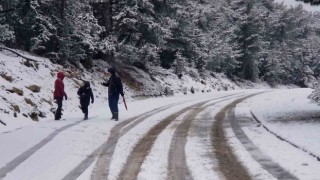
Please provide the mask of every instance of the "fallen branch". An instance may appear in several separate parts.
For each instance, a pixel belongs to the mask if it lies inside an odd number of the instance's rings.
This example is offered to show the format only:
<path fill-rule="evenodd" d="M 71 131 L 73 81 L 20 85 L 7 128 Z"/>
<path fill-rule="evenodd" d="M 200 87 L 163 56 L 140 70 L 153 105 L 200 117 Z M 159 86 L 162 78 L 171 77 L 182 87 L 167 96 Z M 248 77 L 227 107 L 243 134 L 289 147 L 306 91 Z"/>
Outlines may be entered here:
<path fill-rule="evenodd" d="M 0 123 L 6 126 L 6 123 L 5 123 L 1 120 L 0 119 Z"/>
<path fill-rule="evenodd" d="M 0 50 L 4 49 L 13 53 L 27 60 L 28 61 L 39 62 L 35 60 L 27 57 L 9 48 L 2 46 L 0 46 Z"/>

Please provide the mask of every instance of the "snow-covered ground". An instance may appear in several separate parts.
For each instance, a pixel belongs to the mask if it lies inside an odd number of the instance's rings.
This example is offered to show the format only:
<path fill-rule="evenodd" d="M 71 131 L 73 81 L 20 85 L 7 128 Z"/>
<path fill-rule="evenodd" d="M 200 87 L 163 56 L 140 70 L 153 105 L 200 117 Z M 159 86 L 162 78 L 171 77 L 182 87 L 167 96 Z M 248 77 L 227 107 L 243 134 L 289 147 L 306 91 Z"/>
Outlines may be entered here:
<path fill-rule="evenodd" d="M 320 178 L 320 150 L 320 143 L 319 139 L 320 135 L 320 107 L 315 104 L 311 103 L 307 96 L 311 93 L 311 89 L 294 89 L 290 90 L 277 90 L 254 97 L 240 104 L 237 113 L 250 117 L 255 116 L 261 123 L 261 125 L 255 121 L 257 123 L 243 128 L 245 132 L 254 143 L 274 161 L 293 174 L 300 179 L 311 179 L 315 180 Z"/>
<path fill-rule="evenodd" d="M 183 95 L 165 98 L 152 98 L 128 102 L 128 112 L 120 105 L 120 121 L 116 122 L 109 120 L 109 114 L 106 104 L 94 104 L 94 111 L 91 107 L 90 119 L 86 121 L 81 120 L 81 114 L 64 114 L 65 120 L 60 121 L 48 120 L 28 125 L 18 126 L 9 124 L 0 128 L 1 151 L 0 156 L 0 178 L 5 175 L 4 179 L 62 179 L 72 170 L 101 146 L 109 138 L 111 129 L 127 119 L 163 106 L 167 107 L 146 119 L 132 128 L 128 128 L 134 121 L 123 127 L 130 129 L 119 138 L 115 147 L 110 166 L 108 179 L 116 179 L 137 142 L 154 126 L 170 115 L 194 104 L 208 100 L 206 108 L 196 116 L 196 120 L 191 124 L 186 145 L 186 161 L 192 175 L 195 179 L 207 179 L 211 177 L 223 179 L 223 175 L 219 169 L 219 163 L 215 160 L 214 153 L 210 156 L 203 156 L 210 153 L 212 147 L 208 136 L 196 126 L 202 123 L 203 131 L 210 130 L 209 126 L 215 121 L 215 115 L 225 106 L 240 97 L 257 92 L 261 92 L 264 90 L 239 90 L 226 92 L 204 93 L 193 95 Z M 269 158 L 298 179 L 314 180 L 319 179 L 320 163 L 317 159 L 320 155 L 319 151 L 320 143 L 319 139 L 320 133 L 319 107 L 309 102 L 307 98 L 311 91 L 310 89 L 282 89 L 280 90 L 268 90 L 263 93 L 240 102 L 235 109 L 235 115 L 239 120 L 241 128 L 254 145 L 261 151 L 263 155 Z M 142 165 L 138 179 L 165 179 L 167 175 L 168 157 L 169 148 L 175 130 L 188 114 L 184 112 L 168 125 L 159 135 Z M 228 141 L 235 153 L 254 178 L 259 179 L 274 179 L 273 175 L 261 165 L 234 134 L 234 130 L 230 127 L 226 126 Z M 92 161 L 81 175 L 77 179 L 89 179 L 96 161 Z M 243 121 L 246 117 L 249 121 Z M 209 104 L 215 102 L 214 106 Z M 284 140 L 279 139 L 281 136 Z"/>

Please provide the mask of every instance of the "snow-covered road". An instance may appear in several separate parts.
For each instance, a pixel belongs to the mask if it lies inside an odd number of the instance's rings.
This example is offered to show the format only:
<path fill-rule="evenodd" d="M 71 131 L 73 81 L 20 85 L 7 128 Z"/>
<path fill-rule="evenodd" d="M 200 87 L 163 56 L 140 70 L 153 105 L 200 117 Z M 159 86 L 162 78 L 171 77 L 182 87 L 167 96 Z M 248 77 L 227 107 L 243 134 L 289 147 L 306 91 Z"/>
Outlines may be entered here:
<path fill-rule="evenodd" d="M 109 114 L 105 104 L 95 104 L 88 121 L 81 120 L 82 115 L 64 113 L 65 120 L 60 121 L 48 120 L 25 126 L 13 126 L 1 127 L 0 132 L 1 151 L 0 156 L 0 179 L 11 180 L 34 180 L 81 179 L 85 180 L 94 179 L 228 179 L 300 179 L 313 180 L 320 179 L 319 142 L 320 133 L 319 106 L 312 104 L 306 98 L 311 91 L 310 89 L 287 89 L 285 90 L 242 90 L 160 98 L 152 98 L 128 103 L 129 112 L 120 106 L 120 121 L 116 122 L 109 120 Z"/>

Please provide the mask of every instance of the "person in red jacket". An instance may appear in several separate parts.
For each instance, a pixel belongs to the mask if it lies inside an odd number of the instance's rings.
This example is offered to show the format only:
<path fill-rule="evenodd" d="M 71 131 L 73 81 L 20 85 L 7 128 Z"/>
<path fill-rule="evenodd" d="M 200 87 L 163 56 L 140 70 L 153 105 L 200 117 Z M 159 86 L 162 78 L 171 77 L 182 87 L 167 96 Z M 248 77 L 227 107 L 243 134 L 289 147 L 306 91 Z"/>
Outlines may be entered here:
<path fill-rule="evenodd" d="M 64 96 L 66 101 L 67 99 L 67 95 L 64 90 L 64 85 L 63 81 L 64 77 L 64 73 L 60 71 L 60 72 L 57 73 L 57 79 L 56 79 L 54 87 L 55 87 L 54 92 L 54 99 L 55 99 L 58 106 L 58 107 L 55 113 L 55 120 L 60 120 L 61 117 L 62 105 L 63 98 Z"/>

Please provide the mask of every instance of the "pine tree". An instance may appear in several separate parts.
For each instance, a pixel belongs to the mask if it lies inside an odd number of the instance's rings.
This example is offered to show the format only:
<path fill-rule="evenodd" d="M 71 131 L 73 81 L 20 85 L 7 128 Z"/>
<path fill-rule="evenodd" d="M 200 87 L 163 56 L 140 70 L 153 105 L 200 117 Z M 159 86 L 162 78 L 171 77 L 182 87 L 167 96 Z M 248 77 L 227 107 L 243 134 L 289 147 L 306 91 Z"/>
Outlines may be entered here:
<path fill-rule="evenodd" d="M 209 50 L 208 46 L 210 42 L 205 39 L 208 37 L 205 32 L 207 24 L 205 18 L 204 7 L 209 4 L 206 2 L 200 2 L 195 0 L 191 1 L 178 1 L 173 1 L 167 2 L 168 6 L 168 15 L 172 20 L 173 18 L 176 25 L 170 28 L 172 35 L 166 39 L 167 43 L 166 48 L 172 51 L 180 52 L 182 57 L 186 60 L 187 65 L 195 67 L 199 70 L 200 74 L 206 68 L 206 64 L 209 60 Z M 173 63 L 176 60 L 174 59 L 170 61 Z M 166 61 L 166 59 L 163 60 Z"/>
<path fill-rule="evenodd" d="M 258 77 L 259 72 L 258 65 L 260 46 L 260 40 L 261 38 L 259 33 L 262 26 L 260 16 L 260 12 L 257 7 L 257 2 L 249 0 L 237 0 L 230 3 L 233 13 L 232 17 L 234 24 L 231 28 L 230 32 L 231 32 L 230 36 L 232 37 L 230 43 L 234 43 L 235 45 L 233 49 L 236 53 L 236 60 L 240 63 L 240 67 L 237 73 L 239 76 L 249 80 L 256 81 Z"/>
<path fill-rule="evenodd" d="M 47 27 L 43 25 L 44 23 L 42 16 L 38 11 L 39 6 L 36 0 L 9 0 L 3 0 L 1 3 L 5 9 L 12 9 L 4 13 L 3 14 L 2 21 L 7 25 L 8 29 L 12 29 L 14 31 L 15 39 L 14 37 L 15 42 L 15 46 L 25 50 L 29 51 L 33 49 L 36 42 L 35 42 L 34 38 L 39 38 L 37 39 L 45 40 L 46 38 L 43 32 L 46 32 Z"/>
<path fill-rule="evenodd" d="M 14 38 L 14 33 L 11 28 L 9 24 L 6 21 L 6 20 L 5 16 L 1 16 L 2 13 L 2 15 L 12 10 L 14 8 L 9 6 L 11 5 L 5 4 L 9 2 L 1 2 L 0 6 L 0 43 L 6 43 L 8 44 L 13 42 Z"/>
<path fill-rule="evenodd" d="M 314 23 L 309 22 L 311 21 L 312 17 L 300 7 L 288 9 L 281 5 L 279 5 L 272 8 L 265 24 L 265 30 L 266 34 L 263 38 L 265 45 L 263 46 L 264 50 L 263 60 L 260 68 L 263 79 L 273 84 L 286 83 L 293 83 L 303 85 L 306 77 L 311 78 L 310 76 L 306 74 L 305 70 L 310 69 L 311 59 L 315 59 L 315 54 L 317 48 L 316 43 L 310 43 L 318 39 L 313 32 L 315 32 L 310 25 Z"/>
<path fill-rule="evenodd" d="M 166 28 L 162 27 L 160 23 L 161 23 L 162 17 L 157 17 L 156 10 L 160 11 L 159 7 L 163 6 L 158 4 L 154 1 L 144 0 L 119 0 L 114 3 L 114 14 L 113 18 L 114 26 L 114 31 L 113 35 L 117 38 L 118 43 L 116 46 L 115 56 L 118 61 L 136 65 L 140 66 L 142 64 L 148 66 L 148 64 L 159 64 L 159 57 L 157 54 L 160 48 L 164 43 L 164 39 L 167 35 Z M 155 9 L 156 6 L 159 9 Z"/>
<path fill-rule="evenodd" d="M 101 43 L 99 36 L 102 32 L 103 29 L 98 24 L 97 19 L 93 15 L 92 7 L 90 5 L 88 1 L 82 0 L 81 1 L 75 0 L 62 0 L 60 1 L 50 1 L 42 4 L 40 8 L 44 11 L 48 10 L 47 11 L 48 16 L 49 16 L 52 23 L 55 28 L 54 34 L 50 38 L 51 47 L 55 48 L 57 49 L 49 49 L 54 51 L 53 54 L 56 52 L 58 57 L 57 61 L 60 63 L 64 63 L 68 61 L 76 63 L 79 62 L 83 62 L 86 66 L 91 60 L 92 56 L 96 53 L 100 43 Z"/>
<path fill-rule="evenodd" d="M 219 1 L 214 3 L 214 4 L 208 18 L 206 18 L 210 20 L 208 26 L 209 37 L 207 39 L 211 42 L 209 42 L 208 46 L 210 50 L 209 55 L 211 58 L 207 65 L 207 69 L 213 71 L 220 72 L 224 72 L 227 76 L 231 77 L 235 74 L 235 70 L 239 67 L 239 63 L 236 58 L 238 53 L 235 49 L 236 49 L 236 45 L 232 41 L 233 37 L 232 30 L 233 25 L 234 27 L 233 18 L 233 13 L 228 2 L 224 1 Z"/>

